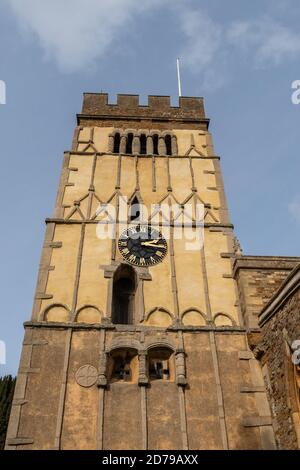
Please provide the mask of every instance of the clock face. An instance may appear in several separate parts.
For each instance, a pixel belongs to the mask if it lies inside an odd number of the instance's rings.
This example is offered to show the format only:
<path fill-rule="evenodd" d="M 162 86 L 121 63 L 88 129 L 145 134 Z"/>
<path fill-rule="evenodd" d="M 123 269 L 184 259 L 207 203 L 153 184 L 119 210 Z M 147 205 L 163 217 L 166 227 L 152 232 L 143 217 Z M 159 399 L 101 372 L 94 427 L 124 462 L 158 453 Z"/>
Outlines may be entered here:
<path fill-rule="evenodd" d="M 166 255 L 167 251 L 167 243 L 164 237 L 160 233 L 160 232 L 148 226 L 134 226 L 136 227 L 131 227 L 123 232 L 118 241 L 118 247 L 124 259 L 131 264 L 138 266 L 151 266 L 161 262 Z"/>

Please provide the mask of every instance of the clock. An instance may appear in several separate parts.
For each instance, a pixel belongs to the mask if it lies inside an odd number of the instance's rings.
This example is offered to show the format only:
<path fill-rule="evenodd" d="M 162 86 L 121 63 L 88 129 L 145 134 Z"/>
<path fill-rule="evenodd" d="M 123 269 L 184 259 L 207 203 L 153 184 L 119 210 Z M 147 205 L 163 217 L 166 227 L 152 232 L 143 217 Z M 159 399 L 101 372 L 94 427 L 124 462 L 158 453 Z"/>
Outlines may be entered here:
<path fill-rule="evenodd" d="M 119 250 L 124 259 L 131 264 L 137 266 L 152 266 L 162 261 L 167 253 L 167 244 L 166 239 L 162 236 L 160 232 L 149 226 L 143 225 L 137 225 L 139 226 L 131 227 L 124 231 L 119 238 L 118 245 Z"/>

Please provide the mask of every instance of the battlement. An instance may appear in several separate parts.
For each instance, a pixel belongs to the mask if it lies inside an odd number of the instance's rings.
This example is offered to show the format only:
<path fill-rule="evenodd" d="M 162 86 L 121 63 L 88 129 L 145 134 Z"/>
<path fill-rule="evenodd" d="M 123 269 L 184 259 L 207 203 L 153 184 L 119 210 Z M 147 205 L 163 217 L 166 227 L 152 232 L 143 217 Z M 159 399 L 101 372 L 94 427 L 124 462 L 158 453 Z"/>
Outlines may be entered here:
<path fill-rule="evenodd" d="M 204 102 L 203 97 L 179 97 L 179 106 L 171 106 L 170 96 L 166 96 L 148 95 L 148 105 L 139 105 L 139 95 L 123 94 L 117 94 L 117 104 L 108 104 L 108 93 L 84 93 L 82 113 L 78 115 L 79 124 L 82 119 L 90 118 L 107 119 L 149 119 L 179 121 L 207 121 L 205 117 Z"/>

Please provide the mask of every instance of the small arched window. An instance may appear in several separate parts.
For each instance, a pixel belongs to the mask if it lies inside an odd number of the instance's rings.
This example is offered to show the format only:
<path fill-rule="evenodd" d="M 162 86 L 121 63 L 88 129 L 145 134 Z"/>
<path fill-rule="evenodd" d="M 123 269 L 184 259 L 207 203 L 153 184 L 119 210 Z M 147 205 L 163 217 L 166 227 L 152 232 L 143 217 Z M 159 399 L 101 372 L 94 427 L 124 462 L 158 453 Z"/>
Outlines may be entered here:
<path fill-rule="evenodd" d="M 136 286 L 135 271 L 131 266 L 122 264 L 115 273 L 113 283 L 113 290 L 112 313 L 112 322 L 115 324 L 132 324 L 134 319 L 134 305 Z"/>
<path fill-rule="evenodd" d="M 130 382 L 135 381 L 136 377 L 137 367 L 137 354 L 135 350 L 127 348 L 129 349 L 119 349 L 115 350 L 110 353 L 109 366 L 109 379 L 111 383 L 116 382 Z"/>
<path fill-rule="evenodd" d="M 161 348 L 155 348 L 150 350 L 148 356 L 148 375 L 150 381 L 157 380 L 173 380 L 174 374 L 172 360 L 172 351 L 165 347 Z"/>
<path fill-rule="evenodd" d="M 172 144 L 171 137 L 169 134 L 165 136 L 166 153 L 168 155 L 172 155 Z"/>
<path fill-rule="evenodd" d="M 114 136 L 114 146 L 113 153 L 119 153 L 120 149 L 120 133 L 116 133 Z"/>
<path fill-rule="evenodd" d="M 140 139 L 140 153 L 144 155 L 147 153 L 147 139 L 145 134 L 141 134 Z"/>
<path fill-rule="evenodd" d="M 126 154 L 132 154 L 133 135 L 132 133 L 128 133 L 127 137 L 126 146 Z"/>
<path fill-rule="evenodd" d="M 135 196 L 130 205 L 130 209 L 129 216 L 130 221 L 137 220 L 139 220 L 141 215 L 140 204 L 138 198 Z"/>
<path fill-rule="evenodd" d="M 153 136 L 153 153 L 154 155 L 158 155 L 159 154 L 158 149 L 158 136 L 159 135 L 155 134 Z"/>

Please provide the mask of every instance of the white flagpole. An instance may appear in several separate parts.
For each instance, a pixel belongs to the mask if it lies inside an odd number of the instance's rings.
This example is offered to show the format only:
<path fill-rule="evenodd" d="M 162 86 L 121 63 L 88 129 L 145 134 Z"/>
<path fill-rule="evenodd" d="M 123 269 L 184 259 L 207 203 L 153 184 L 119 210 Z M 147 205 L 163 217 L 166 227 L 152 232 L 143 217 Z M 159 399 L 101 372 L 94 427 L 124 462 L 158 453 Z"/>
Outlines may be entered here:
<path fill-rule="evenodd" d="M 181 97 L 182 96 L 181 85 L 180 68 L 180 62 L 178 57 L 177 60 L 177 71 L 178 85 L 178 89 L 179 97 Z"/>

